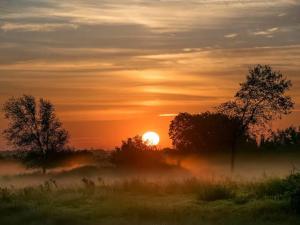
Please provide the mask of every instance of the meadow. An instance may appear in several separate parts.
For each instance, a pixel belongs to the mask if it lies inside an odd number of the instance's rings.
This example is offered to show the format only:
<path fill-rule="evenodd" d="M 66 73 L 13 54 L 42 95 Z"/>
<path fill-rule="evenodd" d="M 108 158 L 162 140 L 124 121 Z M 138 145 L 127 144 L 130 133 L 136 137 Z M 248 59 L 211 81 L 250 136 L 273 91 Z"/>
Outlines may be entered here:
<path fill-rule="evenodd" d="M 33 225 L 43 224 L 48 225 L 62 224 L 71 225 L 94 225 L 98 224 L 113 225 L 167 225 L 220 224 L 229 225 L 240 224 L 300 224 L 299 202 L 300 198 L 299 190 L 300 182 L 300 175 L 296 169 L 292 170 L 290 161 L 295 155 L 287 157 L 274 156 L 272 166 L 269 159 L 269 165 L 266 164 L 267 156 L 256 159 L 256 170 L 251 172 L 245 160 L 240 163 L 241 176 L 231 176 L 220 173 L 228 166 L 223 159 L 215 159 L 210 162 L 186 160 L 182 165 L 185 169 L 174 168 L 163 171 L 140 172 L 134 171 L 129 173 L 112 167 L 102 166 L 82 165 L 76 168 L 50 171 L 45 175 L 37 171 L 20 170 L 20 166 L 15 168 L 15 174 L 1 175 L 0 204 L 0 218 L 1 224 L 10 225 L 20 224 Z M 280 169 L 283 173 L 268 175 L 262 172 L 267 168 Z M 281 161 L 281 167 L 277 167 L 276 157 Z M 209 166 L 211 170 L 211 175 L 207 175 Z M 251 159 L 248 164 L 253 166 Z M 249 160 L 250 156 L 243 156 Z M 10 171 L 14 171 L 11 164 Z M 252 175 L 255 171 L 257 176 Z"/>
<path fill-rule="evenodd" d="M 137 179 L 125 180 L 107 184 L 101 179 L 96 180 L 82 179 L 82 185 L 65 187 L 61 186 L 54 180 L 49 180 L 38 186 L 18 189 L 10 188 L 0 188 L 0 218 L 1 224 L 54 224 L 92 224 L 163 224 L 263 224 L 300 224 L 300 216 L 291 202 L 291 194 L 295 190 L 294 181 L 299 182 L 300 174 L 294 174 L 285 179 L 272 179 L 261 182 L 255 182 L 239 183 L 228 180 L 220 181 L 203 181 L 195 179 L 189 179 L 178 182 L 169 182 L 163 183 L 153 182 Z"/>

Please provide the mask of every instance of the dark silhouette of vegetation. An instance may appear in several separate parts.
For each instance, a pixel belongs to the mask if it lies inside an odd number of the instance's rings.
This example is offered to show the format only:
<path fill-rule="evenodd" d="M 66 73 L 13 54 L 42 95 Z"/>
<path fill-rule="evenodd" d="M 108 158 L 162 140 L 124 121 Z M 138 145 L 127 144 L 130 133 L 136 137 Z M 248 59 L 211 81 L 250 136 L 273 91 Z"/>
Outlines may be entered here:
<path fill-rule="evenodd" d="M 46 172 L 47 164 L 49 158 L 55 155 L 56 153 L 64 150 L 68 141 L 69 136 L 66 130 L 62 128 L 62 124 L 57 118 L 53 104 L 46 100 L 41 98 L 38 103 L 33 96 L 25 95 L 21 97 L 9 99 L 4 105 L 3 109 L 5 116 L 5 118 L 9 120 L 8 128 L 4 131 L 4 135 L 10 144 L 22 150 L 28 151 L 27 157 L 37 163 L 37 165 L 41 167 L 44 173 Z"/>
<path fill-rule="evenodd" d="M 181 113 L 174 118 L 171 122 L 169 129 L 169 135 L 172 141 L 173 145 L 177 149 L 184 152 L 199 153 L 214 153 L 229 150 L 235 140 L 235 135 L 238 131 L 242 125 L 239 118 L 230 117 L 224 114 L 218 113 L 204 112 L 206 113 L 197 114 Z M 250 138 L 244 134 L 241 139 L 245 142 L 251 142 Z"/>
<path fill-rule="evenodd" d="M 296 148 L 300 149 L 300 128 L 292 127 L 292 126 L 285 129 L 276 131 L 271 133 L 270 137 L 266 138 L 262 137 L 261 143 L 261 147 L 263 148 L 272 149 L 276 148 L 283 149 L 289 148 L 290 149 Z"/>
<path fill-rule="evenodd" d="M 239 137 L 245 133 L 248 133 L 253 135 L 257 135 L 259 131 L 265 131 L 266 128 L 269 122 L 275 119 L 281 118 L 282 115 L 289 114 L 294 105 L 290 96 L 287 96 L 286 93 L 292 85 L 291 81 L 286 79 L 280 72 L 273 71 L 271 67 L 267 65 L 257 65 L 250 69 L 245 82 L 240 84 L 240 89 L 236 94 L 234 99 L 228 102 L 221 104 L 218 108 L 218 112 L 225 114 L 233 118 L 237 118 L 241 121 L 242 125 L 241 127 L 235 135 L 235 141 L 232 145 L 231 162 L 231 168 L 234 170 L 237 141 Z"/>
<path fill-rule="evenodd" d="M 180 113 L 172 120 L 169 129 L 169 135 L 176 150 L 157 151 L 156 146 L 152 146 L 142 141 L 141 137 L 137 136 L 123 141 L 121 147 L 115 149 L 110 156 L 111 162 L 119 167 L 154 168 L 165 164 L 165 158 L 170 156 L 177 160 L 179 165 L 183 153 L 197 153 L 205 154 L 230 151 L 232 172 L 234 169 L 237 146 L 257 148 L 256 139 L 262 131 L 264 134 L 270 121 L 280 118 L 284 115 L 289 114 L 294 105 L 291 97 L 285 94 L 293 84 L 279 72 L 274 72 L 270 66 L 257 65 L 250 69 L 245 82 L 240 84 L 240 89 L 235 95 L 233 100 L 224 103 L 217 107 L 217 111 L 198 114 Z M 17 158 L 30 167 L 40 167 L 45 174 L 46 169 L 59 165 L 63 159 L 67 159 L 71 153 L 66 147 L 69 136 L 56 116 L 54 106 L 49 101 L 42 99 L 36 100 L 33 96 L 25 95 L 18 98 L 11 98 L 4 105 L 3 109 L 5 116 L 9 121 L 8 128 L 4 131 L 4 135 L 10 144 L 22 150 Z M 282 131 L 273 132 L 268 139 L 262 139 L 261 147 L 282 147 L 299 146 L 299 129 L 291 127 Z"/>
<path fill-rule="evenodd" d="M 229 185 L 219 184 L 215 185 L 203 185 L 203 187 L 201 187 L 197 193 L 197 200 L 202 201 L 206 201 L 208 202 L 220 200 L 226 200 L 236 198 L 235 193 L 233 189 L 234 188 Z"/>
<path fill-rule="evenodd" d="M 161 166 L 166 166 L 163 155 L 163 152 L 158 150 L 156 146 L 147 145 L 140 136 L 136 136 L 132 138 L 129 138 L 125 141 L 123 141 L 121 147 L 116 148 L 114 152 L 112 152 L 111 157 L 112 163 L 118 167 L 122 167 L 136 169 L 136 168 L 141 169 L 149 169 L 147 168 L 156 169 L 163 167 Z"/>
<path fill-rule="evenodd" d="M 89 179 L 85 177 L 83 178 L 82 179 L 82 183 L 83 183 L 85 188 L 90 189 L 90 190 L 95 188 L 95 182 L 90 179 Z"/>
<path fill-rule="evenodd" d="M 65 149 L 58 151 L 52 151 L 48 152 L 46 160 L 44 160 L 43 156 L 40 152 L 36 151 L 19 151 L 12 157 L 21 162 L 26 166 L 30 168 L 40 168 L 49 169 L 59 167 L 72 167 L 73 163 L 84 166 L 85 165 L 95 164 L 98 162 L 98 158 L 90 151 L 86 150 L 77 150 L 77 151 L 70 149 Z"/>
<path fill-rule="evenodd" d="M 291 206 L 292 210 L 293 210 L 298 214 L 300 215 L 300 187 L 298 187 L 297 191 L 294 192 L 291 196 Z"/>

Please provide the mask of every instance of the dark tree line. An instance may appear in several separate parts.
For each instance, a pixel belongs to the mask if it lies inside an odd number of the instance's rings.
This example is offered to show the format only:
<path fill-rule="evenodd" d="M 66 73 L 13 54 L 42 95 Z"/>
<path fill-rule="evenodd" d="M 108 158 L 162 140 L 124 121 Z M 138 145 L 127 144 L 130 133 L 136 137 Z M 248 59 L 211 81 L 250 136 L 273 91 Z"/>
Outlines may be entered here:
<path fill-rule="evenodd" d="M 294 105 L 290 96 L 285 94 L 292 86 L 292 82 L 282 75 L 282 73 L 275 71 L 269 66 L 256 65 L 252 68 L 250 68 L 245 81 L 240 84 L 240 88 L 237 92 L 232 100 L 224 103 L 217 107 L 217 113 L 207 113 L 196 115 L 191 115 L 184 113 L 177 116 L 171 123 L 169 133 L 175 147 L 176 148 L 184 151 L 188 150 L 209 151 L 216 148 L 220 149 L 225 148 L 230 146 L 231 150 L 231 169 L 234 170 L 236 150 L 237 146 L 241 139 L 260 136 L 260 133 L 267 129 L 270 122 L 290 113 Z"/>
<path fill-rule="evenodd" d="M 292 85 L 291 81 L 286 78 L 279 72 L 275 71 L 269 66 L 257 65 L 250 68 L 245 81 L 240 84 L 240 88 L 235 95 L 233 99 L 218 106 L 215 112 L 207 112 L 199 114 L 180 113 L 170 124 L 169 135 L 175 148 L 176 149 L 186 153 L 191 152 L 206 153 L 230 150 L 231 160 L 231 168 L 234 169 L 236 151 L 241 143 L 246 143 L 251 144 L 268 129 L 268 124 L 272 121 L 290 113 L 294 105 L 291 97 L 286 94 Z M 27 159 L 31 160 L 45 172 L 50 159 L 55 159 L 58 153 L 65 150 L 69 136 L 56 115 L 54 106 L 48 101 L 44 99 L 36 100 L 33 96 L 25 95 L 21 97 L 9 99 L 4 105 L 3 109 L 5 117 L 9 121 L 8 128 L 4 131 L 4 135 L 10 144 L 20 149 L 28 151 Z M 152 147 L 143 142 L 140 137 L 134 137 L 122 142 L 122 145 L 113 152 L 112 157 L 113 162 L 119 165 L 138 165 L 141 167 L 147 164 L 152 165 L 161 161 L 161 154 L 157 154 L 155 147 Z M 264 140 L 262 144 L 266 145 L 271 143 L 284 144 L 299 143 L 299 130 L 291 128 L 281 132 L 273 133 L 269 140 Z"/>
<path fill-rule="evenodd" d="M 290 148 L 295 148 L 300 151 L 300 126 L 299 128 L 293 127 L 288 127 L 288 128 L 275 131 L 272 132 L 270 136 L 266 138 L 262 137 L 261 143 L 261 147 L 263 148 L 272 149 L 277 148 L 281 149 Z"/>
<path fill-rule="evenodd" d="M 206 154 L 207 153 L 223 152 L 228 150 L 236 140 L 235 133 L 239 132 L 239 128 L 240 130 L 242 125 L 239 119 L 240 118 L 230 117 L 224 114 L 220 113 L 204 112 L 206 113 L 197 114 L 181 113 L 174 118 L 170 125 L 169 131 L 169 135 L 175 148 L 186 152 Z M 253 141 L 245 132 L 240 138 L 240 142 L 241 141 L 245 143 Z"/>

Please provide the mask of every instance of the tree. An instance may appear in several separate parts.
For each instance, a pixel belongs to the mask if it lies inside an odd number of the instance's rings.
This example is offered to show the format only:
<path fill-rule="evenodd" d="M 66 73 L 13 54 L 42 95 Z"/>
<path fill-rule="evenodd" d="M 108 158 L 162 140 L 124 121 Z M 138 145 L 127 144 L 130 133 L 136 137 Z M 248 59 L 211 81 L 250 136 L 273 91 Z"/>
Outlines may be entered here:
<path fill-rule="evenodd" d="M 126 141 L 122 141 L 122 145 L 113 151 L 111 157 L 112 163 L 119 167 L 135 169 L 148 169 L 146 168 L 157 169 L 166 165 L 164 161 L 163 155 L 161 151 L 158 151 L 156 146 L 147 145 L 147 143 L 143 141 L 140 136 L 136 136 L 130 139 L 129 137 Z"/>
<path fill-rule="evenodd" d="M 62 128 L 62 124 L 56 116 L 54 106 L 48 101 L 41 98 L 38 105 L 33 96 L 27 95 L 23 95 L 22 97 L 9 99 L 4 105 L 3 109 L 5 118 L 9 120 L 8 128 L 4 131 L 4 135 L 10 144 L 23 150 L 29 151 L 32 156 L 39 158 L 39 162 L 44 174 L 46 171 L 47 160 L 49 155 L 64 149 L 68 141 L 69 136 L 66 130 Z"/>
<path fill-rule="evenodd" d="M 240 129 L 241 123 L 238 118 L 229 117 L 224 114 L 218 113 L 204 112 L 206 113 L 197 114 L 181 113 L 176 116 L 171 122 L 169 129 L 169 135 L 175 148 L 184 152 L 209 153 L 214 153 L 218 151 L 223 151 L 229 149 L 235 139 L 234 135 L 237 131 L 236 130 Z"/>
<path fill-rule="evenodd" d="M 282 130 L 278 130 L 274 132 L 271 133 L 270 137 L 266 138 L 262 138 L 261 145 L 261 147 L 272 148 L 288 148 L 299 147 L 300 145 L 300 127 L 298 128 L 291 126 L 287 128 Z"/>
<path fill-rule="evenodd" d="M 223 113 L 231 117 L 239 118 L 242 123 L 241 129 L 235 134 L 236 140 L 242 134 L 246 132 L 254 134 L 254 128 L 259 128 L 259 130 L 264 131 L 271 120 L 281 118 L 282 115 L 289 114 L 294 105 L 290 96 L 286 95 L 286 92 L 290 89 L 292 85 L 291 81 L 286 78 L 279 72 L 273 71 L 271 67 L 267 65 L 257 65 L 249 69 L 249 73 L 246 77 L 246 81 L 240 84 L 240 89 L 236 94 L 233 100 L 222 104 L 218 108 L 218 112 Z M 234 170 L 236 147 L 237 141 L 232 144 L 231 165 L 232 170 Z"/>

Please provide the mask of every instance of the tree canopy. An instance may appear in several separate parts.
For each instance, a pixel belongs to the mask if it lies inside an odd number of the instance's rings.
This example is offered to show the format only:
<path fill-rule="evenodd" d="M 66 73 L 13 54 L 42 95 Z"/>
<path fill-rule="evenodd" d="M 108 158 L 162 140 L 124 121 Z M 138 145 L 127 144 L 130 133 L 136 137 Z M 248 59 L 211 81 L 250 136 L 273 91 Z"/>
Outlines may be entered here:
<path fill-rule="evenodd" d="M 292 82 L 285 77 L 284 77 L 282 73 L 277 71 L 273 71 L 269 65 L 257 65 L 249 69 L 248 75 L 246 77 L 246 81 L 240 84 L 240 88 L 235 95 L 233 100 L 223 103 L 217 108 L 219 113 L 225 114 L 233 118 L 238 118 L 242 124 L 241 129 L 235 134 L 236 140 L 232 145 L 231 168 L 234 170 L 235 159 L 237 139 L 245 133 L 251 134 L 252 136 L 257 137 L 266 131 L 267 127 L 271 121 L 282 117 L 282 115 L 286 115 L 290 113 L 294 105 L 292 98 L 285 93 L 292 87 Z"/>
<path fill-rule="evenodd" d="M 278 131 L 273 131 L 270 136 L 266 138 L 262 137 L 261 143 L 261 147 L 264 148 L 271 148 L 269 149 L 279 148 L 283 149 L 288 148 L 298 148 L 299 150 L 300 144 L 300 127 L 298 128 L 291 126 L 289 127 L 284 129 L 276 130 Z"/>
<path fill-rule="evenodd" d="M 267 65 L 257 65 L 249 69 L 249 73 L 246 77 L 246 81 L 240 84 L 240 89 L 235 95 L 233 100 L 221 104 L 218 108 L 218 112 L 223 113 L 229 116 L 239 118 L 242 123 L 242 130 L 248 130 L 255 126 L 264 128 L 271 121 L 275 119 L 281 118 L 281 116 L 289 114 L 294 105 L 292 98 L 285 93 L 292 87 L 292 82 L 283 76 L 281 72 L 273 71 L 271 67 Z"/>
<path fill-rule="evenodd" d="M 41 162 L 46 161 L 49 154 L 63 150 L 67 144 L 69 136 L 67 131 L 62 126 L 62 124 L 57 117 L 55 113 L 55 109 L 52 103 L 42 98 L 37 102 L 33 96 L 28 95 L 24 95 L 18 98 L 11 98 L 5 103 L 3 109 L 5 118 L 9 120 L 8 128 L 4 131 L 4 135 L 10 144 L 20 149 L 35 152 L 35 155 L 39 155 L 41 159 Z"/>
<path fill-rule="evenodd" d="M 143 141 L 140 136 L 136 136 L 126 140 L 122 142 L 121 146 L 116 148 L 113 152 L 111 157 L 112 163 L 119 167 L 123 167 L 135 169 L 148 169 L 146 168 L 157 169 L 167 166 L 165 160 L 161 151 L 158 151 L 156 146 L 147 145 L 147 143 Z"/>
<path fill-rule="evenodd" d="M 235 118 L 219 113 L 204 112 L 206 113 L 197 114 L 181 113 L 174 118 L 171 122 L 169 129 L 169 135 L 175 148 L 187 152 L 214 152 L 229 149 L 235 137 L 234 136 L 236 130 L 240 129 L 241 123 L 239 119 Z"/>

